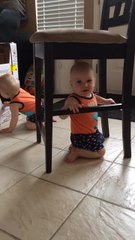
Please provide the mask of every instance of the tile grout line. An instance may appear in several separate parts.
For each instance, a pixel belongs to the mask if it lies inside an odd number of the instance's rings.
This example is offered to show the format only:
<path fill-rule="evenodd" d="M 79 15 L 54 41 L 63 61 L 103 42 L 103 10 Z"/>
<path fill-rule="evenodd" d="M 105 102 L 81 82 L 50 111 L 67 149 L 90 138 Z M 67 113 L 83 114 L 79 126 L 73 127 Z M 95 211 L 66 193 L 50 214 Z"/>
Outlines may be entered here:
<path fill-rule="evenodd" d="M 82 196 L 82 198 L 79 202 L 75 207 L 74 209 L 73 207 L 73 209 L 70 213 L 60 225 L 55 232 L 56 233 L 51 234 L 53 235 L 47 240 L 52 240 L 53 238 L 58 232 L 65 223 L 73 213 L 78 207 L 87 196 L 86 194 L 83 198 Z"/>
<path fill-rule="evenodd" d="M 104 202 L 118 207 L 124 209 L 128 210 L 132 212 L 135 212 L 135 210 L 127 207 L 125 207 L 119 204 L 112 202 L 110 202 L 106 200 L 95 196 L 90 194 L 86 195 L 89 197 L 92 197 L 93 198 Z"/>
<path fill-rule="evenodd" d="M 23 240 L 10 233 L 0 228 L 0 231 L 13 238 L 13 240 Z"/>

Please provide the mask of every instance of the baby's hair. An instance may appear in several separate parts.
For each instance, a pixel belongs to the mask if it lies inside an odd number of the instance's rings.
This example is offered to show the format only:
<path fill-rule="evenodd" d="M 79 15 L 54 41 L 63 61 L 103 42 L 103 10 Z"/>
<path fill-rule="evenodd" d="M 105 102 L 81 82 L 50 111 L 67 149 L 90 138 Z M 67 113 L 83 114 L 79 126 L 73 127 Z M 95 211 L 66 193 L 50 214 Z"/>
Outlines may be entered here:
<path fill-rule="evenodd" d="M 83 71 L 92 71 L 93 73 L 93 70 L 91 66 L 88 62 L 82 61 L 78 61 L 76 62 L 72 65 L 72 66 L 70 70 L 70 74 L 75 73 L 73 72 L 77 72 L 80 71 L 78 72 Z"/>
<path fill-rule="evenodd" d="M 20 87 L 19 85 L 19 81 L 18 81 L 9 73 L 7 73 L 0 76 L 0 92 L 6 93 L 10 96 L 8 97 L 14 97 L 18 92 Z"/>

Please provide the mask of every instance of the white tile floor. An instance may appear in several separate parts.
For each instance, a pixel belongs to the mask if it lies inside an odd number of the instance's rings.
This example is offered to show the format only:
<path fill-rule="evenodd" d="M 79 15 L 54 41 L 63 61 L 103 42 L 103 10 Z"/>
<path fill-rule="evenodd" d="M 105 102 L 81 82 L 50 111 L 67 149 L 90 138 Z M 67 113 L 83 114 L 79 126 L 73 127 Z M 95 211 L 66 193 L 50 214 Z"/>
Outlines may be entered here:
<path fill-rule="evenodd" d="M 36 133 L 25 130 L 24 123 L 24 117 L 20 116 L 20 120 L 16 131 L 12 134 L 4 135 L 0 135 L 0 240 L 95 240 L 135 240 L 135 123 L 132 123 L 132 158 L 123 160 L 121 129 L 121 121 L 110 119 L 110 138 L 105 141 L 106 153 L 103 161 L 80 159 L 72 164 L 68 164 L 64 162 L 64 158 L 67 153 L 70 142 L 69 120 L 62 120 L 58 119 L 54 124 L 53 149 L 53 169 L 51 174 L 44 174 L 45 170 L 44 159 L 44 147 L 43 142 L 40 144 L 36 144 Z"/>

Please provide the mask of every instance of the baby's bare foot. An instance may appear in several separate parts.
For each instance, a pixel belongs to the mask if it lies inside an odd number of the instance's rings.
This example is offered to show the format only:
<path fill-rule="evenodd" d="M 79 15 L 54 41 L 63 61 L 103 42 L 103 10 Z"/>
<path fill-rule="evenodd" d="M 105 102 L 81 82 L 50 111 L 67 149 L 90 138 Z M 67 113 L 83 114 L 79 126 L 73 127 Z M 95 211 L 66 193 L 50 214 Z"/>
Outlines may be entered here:
<path fill-rule="evenodd" d="M 70 152 L 67 156 L 65 160 L 65 161 L 70 163 L 75 161 L 78 157 L 77 151 L 78 152 L 76 148 L 74 148 L 71 144 L 70 148 Z"/>
<path fill-rule="evenodd" d="M 52 121 L 53 119 L 53 122 L 57 122 L 57 119 L 53 117 Z"/>

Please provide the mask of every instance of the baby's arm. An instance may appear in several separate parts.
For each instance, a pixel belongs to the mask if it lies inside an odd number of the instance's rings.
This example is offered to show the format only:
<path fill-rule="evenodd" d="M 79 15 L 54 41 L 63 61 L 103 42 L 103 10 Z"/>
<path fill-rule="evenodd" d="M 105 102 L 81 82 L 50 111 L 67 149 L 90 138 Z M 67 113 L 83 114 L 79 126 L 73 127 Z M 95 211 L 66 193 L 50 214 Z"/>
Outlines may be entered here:
<path fill-rule="evenodd" d="M 83 107 L 82 106 L 75 97 L 69 96 L 65 101 L 65 103 L 63 109 L 69 109 L 69 110 L 74 112 L 72 113 L 76 113 L 79 112 L 79 108 Z M 67 115 L 61 115 L 60 118 L 65 119 L 69 116 Z"/>
<path fill-rule="evenodd" d="M 19 111 L 19 107 L 18 104 L 10 104 L 11 116 L 10 124 L 8 128 L 1 129 L 0 132 L 1 133 L 9 133 L 13 132 L 16 127 L 18 120 Z"/>
<path fill-rule="evenodd" d="M 116 102 L 111 98 L 104 98 L 100 96 L 95 94 L 96 99 L 98 104 L 113 104 Z"/>

